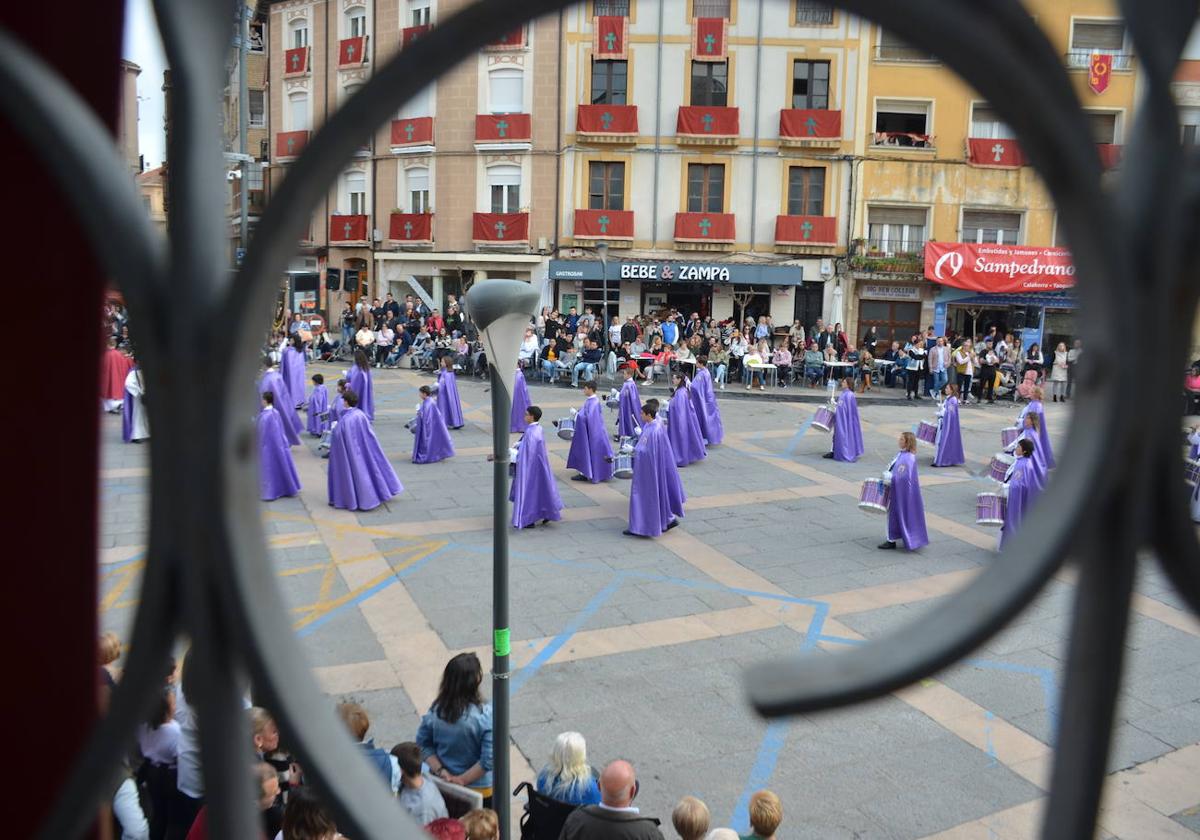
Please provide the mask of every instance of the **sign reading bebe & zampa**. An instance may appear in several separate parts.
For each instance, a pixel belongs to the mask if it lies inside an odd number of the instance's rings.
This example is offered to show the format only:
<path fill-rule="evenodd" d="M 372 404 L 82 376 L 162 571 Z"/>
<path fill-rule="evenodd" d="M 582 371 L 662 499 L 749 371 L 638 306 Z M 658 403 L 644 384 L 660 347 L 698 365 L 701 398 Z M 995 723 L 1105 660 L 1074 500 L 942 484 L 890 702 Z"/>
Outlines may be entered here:
<path fill-rule="evenodd" d="M 927 242 L 924 256 L 925 276 L 928 280 L 945 285 L 974 291 L 1002 293 L 1061 290 L 1075 285 L 1075 270 L 1069 250 L 1065 248 Z"/>

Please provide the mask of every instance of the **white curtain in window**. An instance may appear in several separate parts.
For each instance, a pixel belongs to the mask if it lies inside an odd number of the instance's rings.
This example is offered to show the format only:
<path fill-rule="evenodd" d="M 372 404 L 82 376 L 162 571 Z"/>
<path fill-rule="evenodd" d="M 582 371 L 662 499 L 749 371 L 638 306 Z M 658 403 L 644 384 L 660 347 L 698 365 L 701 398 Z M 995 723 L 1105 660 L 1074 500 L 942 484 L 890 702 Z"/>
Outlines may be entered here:
<path fill-rule="evenodd" d="M 518 113 L 523 112 L 523 94 L 524 86 L 522 70 L 514 68 L 505 68 L 491 71 L 489 75 L 489 109 L 491 113 Z"/>
<path fill-rule="evenodd" d="M 308 32 L 307 21 L 303 19 L 297 19 L 291 21 L 288 26 L 289 34 L 288 43 L 290 48 L 296 48 L 308 46 Z"/>
<path fill-rule="evenodd" d="M 346 187 L 347 198 L 345 211 L 353 215 L 368 213 L 366 206 L 366 176 L 364 172 L 356 170 L 346 173 L 344 180 Z"/>
<path fill-rule="evenodd" d="M 401 108 L 399 115 L 399 119 L 408 119 L 431 116 L 433 115 L 433 106 L 434 84 L 432 83 L 420 91 Z"/>
<path fill-rule="evenodd" d="M 308 97 L 307 92 L 294 92 L 289 97 L 289 126 L 291 131 L 309 130 Z"/>
<path fill-rule="evenodd" d="M 366 10 L 362 7 L 353 7 L 345 11 L 346 25 L 346 38 L 366 36 Z"/>

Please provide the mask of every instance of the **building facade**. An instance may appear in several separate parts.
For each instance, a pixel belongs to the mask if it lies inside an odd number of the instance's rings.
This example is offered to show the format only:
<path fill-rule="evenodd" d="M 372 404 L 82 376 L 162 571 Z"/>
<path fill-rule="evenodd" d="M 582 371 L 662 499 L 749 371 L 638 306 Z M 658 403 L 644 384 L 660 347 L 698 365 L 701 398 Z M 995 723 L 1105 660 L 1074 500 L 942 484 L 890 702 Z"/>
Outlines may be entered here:
<path fill-rule="evenodd" d="M 131 175 L 136 175 L 142 172 L 142 164 L 139 147 L 138 129 L 139 117 L 139 107 L 137 89 L 137 79 L 142 70 L 137 64 L 123 59 L 120 63 L 120 89 L 117 134 L 117 144 L 124 162 Z"/>
<path fill-rule="evenodd" d="M 266 204 L 265 164 L 271 159 L 267 113 L 268 83 L 268 4 L 262 0 L 244 0 L 239 9 L 246 19 L 247 40 L 245 54 L 245 95 L 247 102 L 247 122 L 242 125 L 242 52 L 236 37 L 226 65 L 226 81 L 222 103 L 223 125 L 223 146 L 226 153 L 226 172 L 230 200 L 227 210 L 229 241 L 228 255 L 231 267 L 239 263 L 238 252 L 244 252 L 245 245 L 241 238 L 241 192 L 246 189 L 248 233 L 252 233 Z M 248 160 L 238 160 L 244 146 Z"/>

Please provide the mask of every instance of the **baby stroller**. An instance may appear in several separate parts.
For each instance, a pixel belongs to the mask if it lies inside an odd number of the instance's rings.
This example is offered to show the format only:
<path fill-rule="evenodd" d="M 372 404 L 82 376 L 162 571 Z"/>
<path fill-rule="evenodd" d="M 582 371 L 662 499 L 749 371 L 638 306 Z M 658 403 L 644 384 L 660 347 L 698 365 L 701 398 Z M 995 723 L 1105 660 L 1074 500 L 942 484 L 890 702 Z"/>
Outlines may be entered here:
<path fill-rule="evenodd" d="M 1014 365 L 1004 363 L 999 366 L 998 371 L 999 380 L 994 390 L 996 399 L 1007 399 L 1015 401 L 1017 381 Z"/>
<path fill-rule="evenodd" d="M 1030 400 L 1033 398 L 1033 390 L 1037 385 L 1038 372 L 1034 370 L 1027 370 L 1024 375 L 1023 379 L 1017 387 L 1017 394 L 1021 399 Z"/>

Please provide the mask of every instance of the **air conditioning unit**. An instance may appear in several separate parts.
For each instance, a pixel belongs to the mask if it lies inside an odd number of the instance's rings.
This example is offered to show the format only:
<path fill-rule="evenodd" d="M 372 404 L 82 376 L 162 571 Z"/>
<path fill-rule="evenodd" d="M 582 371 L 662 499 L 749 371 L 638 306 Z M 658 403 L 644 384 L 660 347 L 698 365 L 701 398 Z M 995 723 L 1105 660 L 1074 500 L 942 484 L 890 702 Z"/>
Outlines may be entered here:
<path fill-rule="evenodd" d="M 537 241 L 537 250 L 540 252 L 546 252 L 549 248 L 548 237 L 539 237 Z"/>
<path fill-rule="evenodd" d="M 829 278 L 834 276 L 834 267 L 833 260 L 829 258 L 823 258 L 820 263 L 820 275 L 825 278 Z"/>
<path fill-rule="evenodd" d="M 377 242 L 383 241 L 383 235 L 380 229 L 376 228 L 372 230 L 372 241 Z"/>

